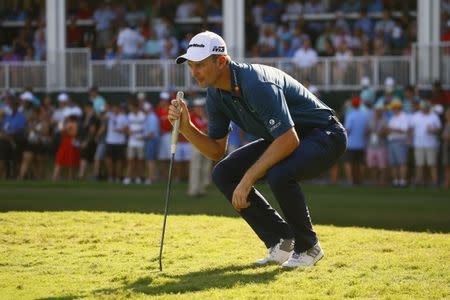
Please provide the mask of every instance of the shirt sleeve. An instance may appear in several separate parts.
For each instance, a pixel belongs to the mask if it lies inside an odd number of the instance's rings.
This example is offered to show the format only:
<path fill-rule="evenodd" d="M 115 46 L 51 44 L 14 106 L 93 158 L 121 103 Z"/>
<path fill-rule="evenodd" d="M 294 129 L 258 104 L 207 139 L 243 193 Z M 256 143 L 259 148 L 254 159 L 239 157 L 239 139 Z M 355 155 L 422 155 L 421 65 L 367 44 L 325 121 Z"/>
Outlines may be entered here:
<path fill-rule="evenodd" d="M 290 114 L 284 94 L 280 87 L 272 83 L 264 83 L 261 85 L 255 86 L 247 90 L 251 91 L 251 95 L 245 95 L 250 107 L 249 106 L 250 111 L 256 112 L 263 124 L 269 134 L 275 139 L 277 138 L 294 126 L 294 123 Z"/>
<path fill-rule="evenodd" d="M 208 136 L 214 139 L 222 139 L 228 134 L 230 125 L 230 119 L 222 112 L 218 109 L 217 105 L 217 101 L 220 101 L 220 99 L 215 99 L 209 91 L 206 98 L 206 108 L 209 121 L 208 124 Z"/>

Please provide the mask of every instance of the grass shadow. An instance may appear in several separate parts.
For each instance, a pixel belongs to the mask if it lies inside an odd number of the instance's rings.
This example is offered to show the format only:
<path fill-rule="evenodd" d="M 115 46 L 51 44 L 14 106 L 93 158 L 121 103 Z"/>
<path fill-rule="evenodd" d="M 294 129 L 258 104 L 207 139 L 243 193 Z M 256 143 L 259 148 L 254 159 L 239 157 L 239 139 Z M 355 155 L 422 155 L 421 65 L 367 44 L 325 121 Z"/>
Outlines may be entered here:
<path fill-rule="evenodd" d="M 212 289 L 229 289 L 238 284 L 260 284 L 268 282 L 274 279 L 277 274 L 281 273 L 281 269 L 269 270 L 264 271 L 262 267 L 260 272 L 247 273 L 244 271 L 256 269 L 254 264 L 236 265 L 215 268 L 191 272 L 182 274 L 172 275 L 161 273 L 157 273 L 153 276 L 148 276 L 142 277 L 133 282 L 125 284 L 123 287 L 115 290 L 106 288 L 95 290 L 93 293 L 94 297 L 106 294 L 111 294 L 118 291 L 142 293 L 148 295 L 153 296 L 165 294 L 182 294 Z M 159 284 L 154 282 L 156 277 L 163 277 L 163 283 Z"/>

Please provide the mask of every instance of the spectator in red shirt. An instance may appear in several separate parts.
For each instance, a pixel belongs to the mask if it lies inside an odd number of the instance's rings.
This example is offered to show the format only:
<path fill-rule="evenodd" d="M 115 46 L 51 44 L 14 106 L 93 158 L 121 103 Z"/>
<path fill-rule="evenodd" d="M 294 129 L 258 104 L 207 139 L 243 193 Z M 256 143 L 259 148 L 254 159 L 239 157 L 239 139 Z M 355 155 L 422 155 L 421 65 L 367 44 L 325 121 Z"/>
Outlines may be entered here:
<path fill-rule="evenodd" d="M 441 37 L 441 41 L 445 42 L 449 42 L 450 40 L 450 19 L 447 20 L 449 21 L 447 21 L 445 30 Z"/>
<path fill-rule="evenodd" d="M 81 28 L 77 26 L 76 21 L 77 21 L 76 17 L 72 16 L 70 19 L 69 27 L 68 25 L 67 30 L 67 43 L 68 47 L 79 47 L 81 46 L 82 38 L 82 33 Z"/>
<path fill-rule="evenodd" d="M 440 80 L 436 80 L 433 85 L 432 92 L 430 100 L 433 104 L 438 104 L 442 105 L 446 107 L 450 106 L 450 92 L 448 91 L 443 90 Z"/>
<path fill-rule="evenodd" d="M 88 19 L 92 18 L 93 14 L 93 10 L 92 9 L 89 5 L 87 1 L 83 0 L 81 0 L 79 4 L 79 8 L 78 10 L 77 17 L 80 19 Z"/>

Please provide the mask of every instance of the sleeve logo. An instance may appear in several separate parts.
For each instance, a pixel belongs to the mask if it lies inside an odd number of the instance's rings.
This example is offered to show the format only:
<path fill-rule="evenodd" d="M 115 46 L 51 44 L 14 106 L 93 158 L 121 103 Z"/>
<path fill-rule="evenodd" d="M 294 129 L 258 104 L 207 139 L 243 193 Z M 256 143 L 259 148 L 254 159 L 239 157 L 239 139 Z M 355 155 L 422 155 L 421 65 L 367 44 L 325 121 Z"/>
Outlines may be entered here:
<path fill-rule="evenodd" d="M 279 121 L 277 122 L 276 120 L 272 119 L 271 118 L 268 122 L 269 124 L 269 128 L 268 128 L 270 132 L 271 132 L 278 128 L 281 124 L 281 122 Z"/>

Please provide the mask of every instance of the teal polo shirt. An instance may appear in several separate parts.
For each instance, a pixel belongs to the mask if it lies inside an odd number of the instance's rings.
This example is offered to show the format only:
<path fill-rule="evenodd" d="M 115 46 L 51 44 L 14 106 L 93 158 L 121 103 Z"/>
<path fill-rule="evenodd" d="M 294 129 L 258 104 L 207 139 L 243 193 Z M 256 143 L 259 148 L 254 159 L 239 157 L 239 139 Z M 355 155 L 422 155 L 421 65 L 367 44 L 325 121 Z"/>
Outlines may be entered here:
<path fill-rule="evenodd" d="M 214 139 L 221 139 L 228 134 L 231 120 L 235 122 L 240 128 L 258 138 L 272 141 L 294 126 L 302 128 L 326 127 L 333 110 L 327 106 L 295 79 L 281 70 L 268 66 L 253 64 L 244 64 L 231 62 L 231 92 L 226 91 L 211 87 L 207 88 L 206 106 L 208 117 L 208 135 Z"/>

